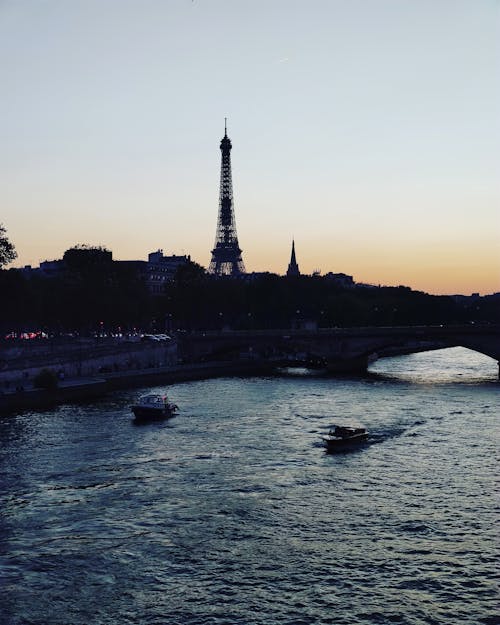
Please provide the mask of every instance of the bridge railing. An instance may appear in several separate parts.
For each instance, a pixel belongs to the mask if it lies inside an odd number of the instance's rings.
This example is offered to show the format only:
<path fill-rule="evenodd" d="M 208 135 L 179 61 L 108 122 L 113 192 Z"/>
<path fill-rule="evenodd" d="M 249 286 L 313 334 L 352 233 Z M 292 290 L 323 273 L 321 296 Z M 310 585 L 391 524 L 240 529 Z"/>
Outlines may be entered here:
<path fill-rule="evenodd" d="M 191 332 L 188 336 L 195 338 L 206 338 L 224 337 L 241 338 L 254 336 L 269 337 L 281 336 L 282 338 L 308 336 L 381 336 L 389 334 L 398 335 L 438 335 L 442 336 L 459 334 L 466 335 L 487 335 L 500 336 L 500 325 L 494 324 L 474 325 L 468 324 L 460 325 L 392 326 L 337 327 L 312 329 L 270 329 L 236 330 L 226 329 L 218 331 L 214 330 Z"/>

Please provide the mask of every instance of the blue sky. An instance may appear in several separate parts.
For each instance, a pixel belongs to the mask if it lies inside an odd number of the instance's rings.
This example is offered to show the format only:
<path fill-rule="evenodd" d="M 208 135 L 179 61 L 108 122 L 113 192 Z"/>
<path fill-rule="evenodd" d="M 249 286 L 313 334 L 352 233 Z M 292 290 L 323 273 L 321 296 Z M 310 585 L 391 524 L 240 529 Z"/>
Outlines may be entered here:
<path fill-rule="evenodd" d="M 233 147 L 232 159 L 237 229 L 247 270 L 285 272 L 293 236 L 301 271 L 345 272 L 362 282 L 402 285 L 437 293 L 500 292 L 499 81 L 500 4 L 495 0 L 143 0 L 0 0 L 0 77 L 4 92 L 0 101 L 0 218 L 19 254 L 16 266 L 61 257 L 65 249 L 79 243 L 106 245 L 118 259 L 143 258 L 160 247 L 167 253 L 184 253 L 208 267 L 217 221 L 220 145 L 226 115 Z"/>

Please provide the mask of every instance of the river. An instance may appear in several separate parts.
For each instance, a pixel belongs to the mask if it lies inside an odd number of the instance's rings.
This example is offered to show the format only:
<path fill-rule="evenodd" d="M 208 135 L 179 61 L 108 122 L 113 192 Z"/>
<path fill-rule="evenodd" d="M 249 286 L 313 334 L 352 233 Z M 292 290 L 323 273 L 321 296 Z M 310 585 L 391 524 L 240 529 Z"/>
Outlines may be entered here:
<path fill-rule="evenodd" d="M 168 393 L 182 410 L 170 421 L 137 426 L 131 419 L 130 404 L 142 391 L 116 393 L 96 402 L 21 413 L 0 419 L 0 621 L 2 625 L 325 625 L 399 624 L 416 625 L 498 624 L 499 538 L 498 463 L 500 403 L 497 362 L 462 348 L 378 360 L 366 377 L 321 378 L 299 371 L 294 375 L 264 378 L 223 378 L 172 385 Z M 361 424 L 371 432 L 370 442 L 363 449 L 338 455 L 325 454 L 320 437 L 334 424 Z"/>

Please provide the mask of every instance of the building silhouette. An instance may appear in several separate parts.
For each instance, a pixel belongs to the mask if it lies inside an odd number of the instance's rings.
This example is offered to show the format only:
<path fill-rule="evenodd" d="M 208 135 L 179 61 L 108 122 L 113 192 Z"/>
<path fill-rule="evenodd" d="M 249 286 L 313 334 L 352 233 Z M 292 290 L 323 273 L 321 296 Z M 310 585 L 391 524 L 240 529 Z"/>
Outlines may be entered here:
<path fill-rule="evenodd" d="M 220 144 L 221 156 L 221 164 L 220 185 L 218 218 L 214 249 L 212 251 L 212 256 L 208 271 L 213 274 L 220 275 L 238 276 L 245 273 L 245 269 L 241 254 L 242 250 L 239 247 L 236 229 L 234 210 L 230 152 L 232 148 L 231 142 L 227 135 L 227 124 L 225 124 L 225 134 Z"/>
<path fill-rule="evenodd" d="M 297 264 L 295 251 L 294 240 L 292 242 L 291 260 L 288 266 L 287 273 L 286 275 L 289 277 L 295 277 L 300 275 L 300 272 L 298 264 Z"/>
<path fill-rule="evenodd" d="M 166 286 L 174 280 L 177 270 L 181 267 L 191 262 L 190 256 L 184 255 L 174 255 L 164 256 L 162 248 L 155 252 L 149 253 L 148 258 L 143 275 L 149 292 L 156 295 L 161 295 L 165 293 Z"/>
<path fill-rule="evenodd" d="M 73 268 L 92 264 L 96 267 L 103 267 L 112 265 L 116 267 L 126 267 L 134 271 L 139 279 L 144 283 L 150 294 L 160 296 L 164 294 L 169 284 L 173 282 L 179 268 L 191 263 L 191 257 L 187 255 L 172 255 L 164 256 L 162 248 L 148 254 L 148 260 L 113 260 L 111 251 L 105 249 L 77 247 L 65 251 L 63 259 L 40 262 L 39 267 L 26 266 L 21 270 L 25 276 L 29 278 L 35 276 L 48 279 L 53 278 L 63 278 Z"/>

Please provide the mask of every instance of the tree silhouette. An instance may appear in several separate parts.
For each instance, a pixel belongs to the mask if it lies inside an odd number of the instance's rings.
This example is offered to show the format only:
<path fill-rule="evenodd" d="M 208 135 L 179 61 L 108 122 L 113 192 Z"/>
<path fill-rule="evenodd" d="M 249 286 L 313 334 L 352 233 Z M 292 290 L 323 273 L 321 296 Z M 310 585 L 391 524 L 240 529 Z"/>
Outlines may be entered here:
<path fill-rule="evenodd" d="M 6 230 L 2 224 L 0 224 L 0 268 L 14 260 L 18 256 L 12 243 L 8 239 L 6 235 Z"/>
<path fill-rule="evenodd" d="M 248 275 L 237 279 L 210 275 L 200 266 L 192 262 L 179 267 L 173 281 L 165 284 L 165 292 L 160 295 L 148 291 L 147 278 L 140 266 L 112 260 L 112 253 L 105 248 L 80 245 L 65 251 L 64 261 L 57 272 L 48 275 L 36 270 L 31 272 L 15 269 L 0 269 L 0 334 L 23 329 L 43 328 L 55 333 L 74 330 L 91 336 L 96 330 L 135 329 L 162 331 L 186 330 L 263 329 L 321 327 L 400 326 L 472 323 L 495 323 L 500 317 L 500 294 L 482 297 L 465 297 L 435 296 L 403 287 L 344 287 L 322 276 L 283 277 L 274 274 Z"/>

